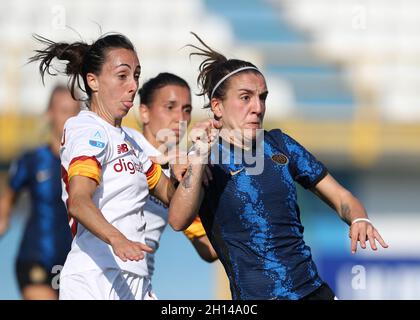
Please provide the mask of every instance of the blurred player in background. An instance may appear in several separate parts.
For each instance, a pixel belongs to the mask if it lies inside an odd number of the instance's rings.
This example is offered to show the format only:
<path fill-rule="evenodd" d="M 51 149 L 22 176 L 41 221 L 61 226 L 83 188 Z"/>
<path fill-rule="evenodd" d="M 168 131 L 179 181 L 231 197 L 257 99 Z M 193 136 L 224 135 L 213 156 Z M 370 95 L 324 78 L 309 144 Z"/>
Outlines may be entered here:
<path fill-rule="evenodd" d="M 51 273 L 54 266 L 63 266 L 71 245 L 71 236 L 66 209 L 61 197 L 61 173 L 59 151 L 64 123 L 69 118 L 76 115 L 80 110 L 79 103 L 73 99 L 68 89 L 64 86 L 59 85 L 54 88 L 51 94 L 47 112 L 50 128 L 51 137 L 48 145 L 43 145 L 32 151 L 27 152 L 12 163 L 9 173 L 9 182 L 0 198 L 0 236 L 5 233 L 9 225 L 10 215 L 19 195 L 24 188 L 29 190 L 31 201 L 31 213 L 27 222 L 16 261 L 16 273 L 18 282 L 23 298 L 28 300 L 37 299 L 57 299 L 59 293 L 52 286 L 52 279 L 56 273 Z"/>
<path fill-rule="evenodd" d="M 201 163 L 191 162 L 171 201 L 169 212 L 169 222 L 176 231 L 185 229 L 198 211 L 210 240 L 218 255 L 228 275 L 233 299 L 284 299 L 331 300 L 335 297 L 328 285 L 320 278 L 309 247 L 304 243 L 295 182 L 312 191 L 336 211 L 350 227 L 351 251 L 355 254 L 358 242 L 365 249 L 367 239 L 373 251 L 377 249 L 376 241 L 386 248 L 386 244 L 371 223 L 361 202 L 333 178 L 322 163 L 291 137 L 277 129 L 268 132 L 261 130 L 266 107 L 265 103 L 268 92 L 264 76 L 256 66 L 249 62 L 227 58 L 209 47 L 197 36 L 203 48 L 192 46 L 199 51 L 192 53 L 205 58 L 200 67 L 199 81 L 203 95 L 207 95 L 214 118 L 197 124 L 193 130 L 201 128 L 202 134 L 195 136 L 195 143 L 205 147 L 203 153 L 196 153 L 204 149 L 197 147 L 191 157 L 201 157 Z M 202 177 L 209 151 L 212 159 L 219 159 L 210 166 L 213 178 L 208 187 L 203 186 Z M 209 150 L 209 137 L 214 139 L 214 147 Z M 254 158 L 257 162 L 246 162 Z"/>
<path fill-rule="evenodd" d="M 161 73 L 146 82 L 139 91 L 141 103 L 139 110 L 143 134 L 140 144 L 147 155 L 161 159 L 160 164 L 165 175 L 170 176 L 169 164 L 171 155 L 175 156 L 177 147 L 184 134 L 186 129 L 190 122 L 192 109 L 190 88 L 185 80 L 171 73 Z M 146 224 L 146 244 L 155 250 L 159 248 L 159 242 L 168 220 L 168 207 L 150 194 L 144 209 Z M 200 256 L 207 262 L 211 262 L 217 259 L 217 255 L 211 245 L 198 216 L 185 232 Z M 146 255 L 150 277 L 153 275 L 155 254 Z"/>

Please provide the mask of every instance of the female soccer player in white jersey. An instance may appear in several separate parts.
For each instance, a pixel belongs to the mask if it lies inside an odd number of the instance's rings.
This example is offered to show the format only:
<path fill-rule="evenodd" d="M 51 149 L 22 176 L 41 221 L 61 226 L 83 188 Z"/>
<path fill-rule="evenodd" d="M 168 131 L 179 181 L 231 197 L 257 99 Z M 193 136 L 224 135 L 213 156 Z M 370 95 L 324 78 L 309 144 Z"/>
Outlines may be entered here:
<path fill-rule="evenodd" d="M 90 45 L 84 42 L 64 43 L 57 43 L 36 35 L 36 38 L 45 47 L 29 60 L 33 62 L 40 61 L 40 71 L 43 79 L 46 72 L 51 75 L 52 62 L 55 58 L 66 63 L 65 74 L 70 77 L 71 90 L 73 97 L 77 88 L 87 93 L 87 110 L 82 110 L 77 117 L 71 118 L 66 122 L 63 134 L 60 153 L 62 167 L 63 197 L 72 220 L 72 228 L 75 238 L 60 277 L 60 299 L 151 299 L 150 284 L 145 256 L 153 250 L 145 244 L 145 220 L 142 211 L 149 192 L 167 205 L 173 193 L 174 189 L 169 179 L 161 173 L 161 166 L 151 162 L 136 142 L 132 131 L 121 126 L 122 120 L 132 106 L 137 90 L 141 68 L 134 46 L 126 37 L 120 34 L 109 34 L 99 38 Z"/>
<path fill-rule="evenodd" d="M 185 80 L 171 73 L 161 73 L 147 81 L 139 91 L 141 104 L 139 109 L 143 135 L 138 135 L 139 143 L 146 154 L 153 157 L 162 157 L 162 170 L 169 178 L 170 174 L 169 163 L 169 154 L 176 149 L 185 132 L 191 120 L 191 113 L 192 109 L 190 88 Z M 158 250 L 160 238 L 168 222 L 168 206 L 151 195 L 146 203 L 144 210 L 146 221 L 146 244 L 154 250 Z M 210 243 L 198 216 L 184 232 L 194 246 L 200 256 L 206 261 L 211 262 L 218 258 Z M 154 253 L 146 255 L 150 277 L 152 277 L 154 270 Z"/>

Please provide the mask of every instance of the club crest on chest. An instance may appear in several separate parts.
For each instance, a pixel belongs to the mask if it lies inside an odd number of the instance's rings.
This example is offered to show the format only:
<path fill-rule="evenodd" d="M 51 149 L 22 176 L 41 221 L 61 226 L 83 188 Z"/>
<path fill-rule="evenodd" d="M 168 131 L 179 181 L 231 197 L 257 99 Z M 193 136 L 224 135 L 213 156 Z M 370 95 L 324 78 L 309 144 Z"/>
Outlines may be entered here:
<path fill-rule="evenodd" d="M 279 154 L 274 154 L 271 156 L 271 160 L 278 164 L 283 165 L 287 165 L 289 161 L 288 157 L 285 155 L 281 153 L 277 153 Z"/>

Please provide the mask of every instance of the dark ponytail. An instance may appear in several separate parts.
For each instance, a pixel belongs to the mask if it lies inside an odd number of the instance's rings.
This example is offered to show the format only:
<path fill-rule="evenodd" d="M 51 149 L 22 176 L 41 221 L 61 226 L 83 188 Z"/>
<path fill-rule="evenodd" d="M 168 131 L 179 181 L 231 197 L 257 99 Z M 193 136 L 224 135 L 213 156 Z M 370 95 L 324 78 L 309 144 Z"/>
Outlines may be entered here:
<path fill-rule="evenodd" d="M 204 48 L 201 48 L 191 44 L 186 46 L 199 50 L 190 54 L 190 56 L 200 56 L 205 58 L 201 63 L 199 67 L 199 74 L 197 78 L 197 85 L 201 88 L 201 92 L 197 94 L 202 96 L 206 95 L 210 102 L 203 108 L 209 108 L 211 101 L 211 95 L 214 88 L 221 79 L 228 74 L 242 67 L 252 67 L 257 68 L 251 63 L 246 61 L 234 59 L 228 59 L 223 55 L 209 47 L 198 35 L 193 32 L 191 33 L 200 43 Z M 229 79 L 220 84 L 212 96 L 222 99 L 224 98 L 228 87 Z M 259 73 L 257 70 L 246 70 L 245 72 L 254 72 Z"/>
<path fill-rule="evenodd" d="M 29 59 L 29 62 L 35 62 L 40 61 L 39 70 L 44 84 L 45 73 L 54 76 L 58 74 L 53 71 L 52 59 L 56 58 L 61 61 L 67 61 L 64 73 L 69 77 L 69 86 L 72 97 L 77 100 L 76 95 L 76 90 L 79 89 L 87 94 L 90 99 L 92 92 L 87 83 L 86 77 L 88 73 L 99 75 L 106 58 L 106 54 L 109 49 L 116 48 L 121 48 L 130 50 L 135 52 L 135 49 L 130 40 L 123 35 L 116 33 L 105 35 L 96 40 L 92 45 L 82 42 L 67 43 L 63 42 L 55 42 L 39 35 L 34 35 L 34 39 L 46 47 L 41 50 L 35 50 L 36 54 Z M 83 87 L 80 82 L 80 77 L 83 81 Z"/>
<path fill-rule="evenodd" d="M 34 35 L 34 39 L 40 43 L 46 46 L 44 49 L 39 50 L 35 50 L 36 54 L 29 59 L 29 62 L 33 62 L 40 61 L 39 70 L 43 84 L 45 83 L 45 74 L 53 76 L 57 75 L 57 73 L 54 69 L 52 63 L 53 59 L 56 58 L 62 61 L 67 61 L 66 68 L 64 72 L 69 78 L 70 91 L 73 99 L 76 99 L 75 95 L 76 87 L 86 92 L 80 85 L 79 78 L 82 74 L 83 59 L 90 46 L 88 44 L 81 42 L 70 43 L 60 42 L 54 42 L 46 38 L 39 35 Z"/>

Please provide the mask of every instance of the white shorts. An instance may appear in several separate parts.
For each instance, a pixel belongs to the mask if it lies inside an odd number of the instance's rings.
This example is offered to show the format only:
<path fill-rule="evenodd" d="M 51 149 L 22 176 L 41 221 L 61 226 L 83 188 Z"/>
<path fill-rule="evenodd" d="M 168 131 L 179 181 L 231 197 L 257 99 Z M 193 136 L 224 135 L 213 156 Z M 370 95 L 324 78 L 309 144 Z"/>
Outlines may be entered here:
<path fill-rule="evenodd" d="M 100 270 L 95 269 L 80 273 L 67 275 L 60 278 L 59 300 L 157 300 L 157 297 L 152 292 L 150 279 L 125 271 L 118 269 L 112 269 Z"/>

